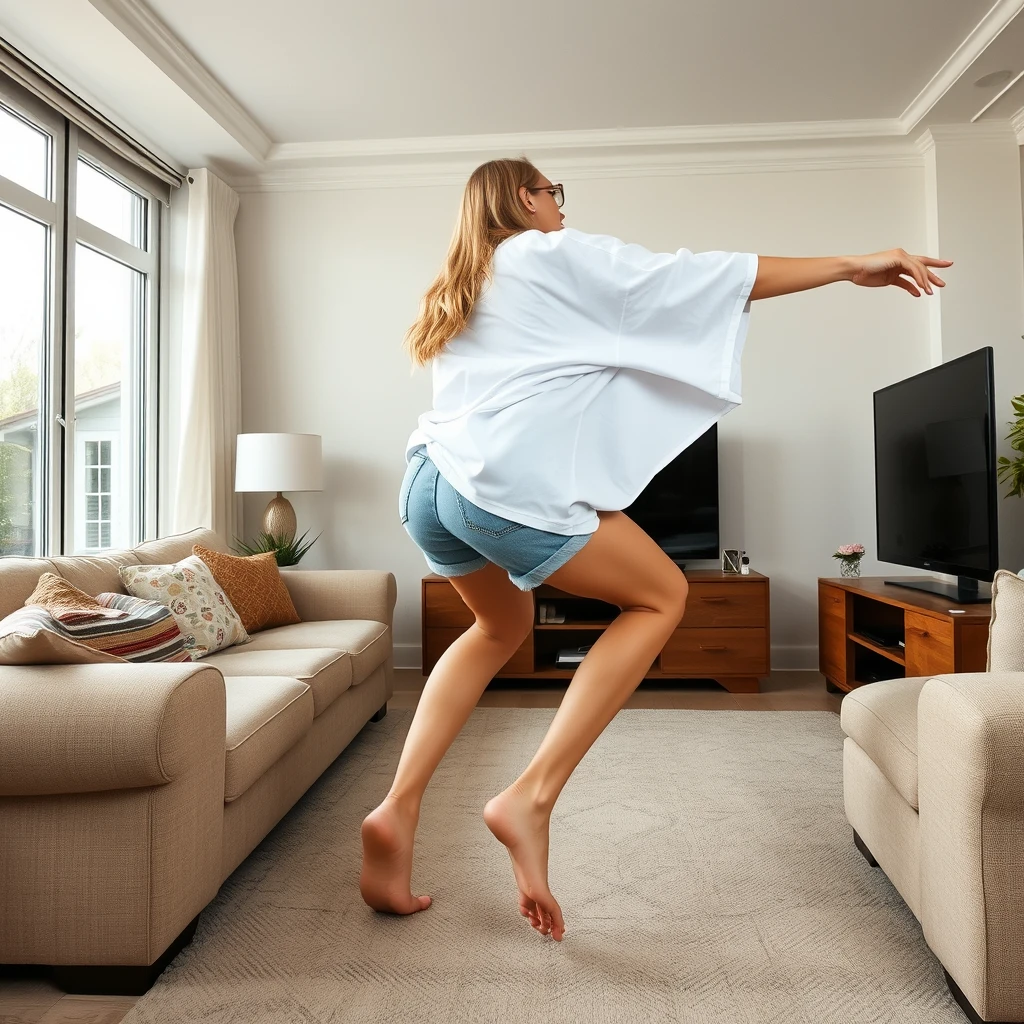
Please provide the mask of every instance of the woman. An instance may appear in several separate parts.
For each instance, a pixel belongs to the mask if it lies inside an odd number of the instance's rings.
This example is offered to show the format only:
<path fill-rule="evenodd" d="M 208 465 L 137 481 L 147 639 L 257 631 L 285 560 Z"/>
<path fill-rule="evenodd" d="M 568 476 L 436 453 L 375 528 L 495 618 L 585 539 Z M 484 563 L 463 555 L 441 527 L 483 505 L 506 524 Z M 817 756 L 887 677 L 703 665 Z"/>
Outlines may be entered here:
<path fill-rule="evenodd" d="M 844 281 L 871 287 L 894 285 L 918 296 L 944 284 L 931 269 L 951 264 L 897 250 L 860 257 L 792 259 L 723 253 L 655 254 L 610 238 L 563 229 L 563 191 L 524 160 L 498 160 L 480 166 L 469 179 L 445 267 L 427 293 L 406 341 L 415 363 L 433 363 L 434 410 L 423 415 L 407 447 L 408 466 L 399 501 L 402 521 L 434 572 L 447 576 L 477 621 L 443 653 L 425 684 L 389 794 L 363 822 L 362 897 L 374 909 L 406 915 L 429 907 L 430 896 L 413 896 L 410 886 L 414 838 L 422 796 L 435 769 L 491 679 L 533 629 L 532 589 L 544 582 L 575 595 L 603 600 L 622 609 L 579 665 L 539 750 L 520 777 L 485 805 L 484 822 L 509 853 L 519 892 L 519 909 L 535 929 L 560 941 L 566 932 L 562 913 L 547 884 L 548 830 L 554 802 L 579 762 L 645 675 L 683 615 L 688 587 L 682 572 L 623 511 L 662 467 L 740 401 L 739 363 L 750 301 Z"/>

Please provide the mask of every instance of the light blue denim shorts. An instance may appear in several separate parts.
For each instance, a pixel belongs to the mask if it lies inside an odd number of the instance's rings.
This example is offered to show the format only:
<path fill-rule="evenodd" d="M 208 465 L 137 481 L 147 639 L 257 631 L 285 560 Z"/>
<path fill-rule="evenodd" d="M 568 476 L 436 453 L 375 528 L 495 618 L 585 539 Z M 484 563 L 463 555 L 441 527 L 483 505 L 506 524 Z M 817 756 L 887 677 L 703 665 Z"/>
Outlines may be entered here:
<path fill-rule="evenodd" d="M 507 571 L 512 582 L 521 590 L 528 591 L 538 586 L 582 548 L 593 534 L 566 536 L 521 525 L 481 509 L 457 492 L 439 473 L 423 446 L 413 451 L 400 489 L 399 510 L 403 525 L 423 553 L 431 571 L 446 577 L 462 576 L 482 568 L 490 561 Z"/>

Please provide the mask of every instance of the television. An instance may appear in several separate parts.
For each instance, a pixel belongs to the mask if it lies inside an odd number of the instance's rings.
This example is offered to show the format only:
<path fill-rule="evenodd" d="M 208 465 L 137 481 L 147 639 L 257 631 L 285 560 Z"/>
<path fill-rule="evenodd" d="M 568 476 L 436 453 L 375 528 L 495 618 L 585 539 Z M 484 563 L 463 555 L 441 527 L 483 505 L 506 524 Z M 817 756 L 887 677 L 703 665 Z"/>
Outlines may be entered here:
<path fill-rule="evenodd" d="M 717 559 L 719 555 L 719 500 L 718 435 L 716 423 L 658 473 L 630 506 L 623 510 L 675 561 L 680 564 L 693 559 Z"/>
<path fill-rule="evenodd" d="M 886 580 L 889 584 L 935 593 L 963 604 L 988 600 L 988 588 L 979 587 L 979 581 L 990 582 L 998 566 L 997 495 L 993 349 L 987 346 L 885 388 L 874 393 L 875 474 L 878 559 L 883 561 L 958 576 L 956 585 L 933 578 Z"/>

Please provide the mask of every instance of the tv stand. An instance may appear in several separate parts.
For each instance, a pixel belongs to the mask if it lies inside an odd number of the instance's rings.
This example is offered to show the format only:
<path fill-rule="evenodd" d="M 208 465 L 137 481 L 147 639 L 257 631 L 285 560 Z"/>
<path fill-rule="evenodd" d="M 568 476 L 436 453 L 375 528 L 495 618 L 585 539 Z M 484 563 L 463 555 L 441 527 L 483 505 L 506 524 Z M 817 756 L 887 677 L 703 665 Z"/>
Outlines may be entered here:
<path fill-rule="evenodd" d="M 689 593 L 685 614 L 644 677 L 649 680 L 711 679 L 732 693 L 759 692 L 759 679 L 770 672 L 769 578 L 753 570 L 749 575 L 726 574 L 717 569 L 688 571 Z M 545 583 L 531 592 L 535 599 L 534 628 L 508 662 L 496 674 L 499 678 L 571 680 L 576 668 L 559 662 L 559 652 L 566 648 L 576 649 L 593 644 L 619 613 L 619 608 L 600 601 L 576 597 Z M 422 580 L 422 671 L 428 675 L 446 648 L 474 622 L 474 617 L 448 579 L 431 573 Z M 561 622 L 541 622 L 536 603 L 541 602 L 551 605 L 560 614 Z"/>
<path fill-rule="evenodd" d="M 869 578 L 819 578 L 819 666 L 829 690 L 846 692 L 860 685 L 897 678 L 909 678 L 957 672 L 982 672 L 986 667 L 990 606 L 977 601 L 967 606 L 905 585 L 919 580 L 911 577 L 895 581 Z"/>
<path fill-rule="evenodd" d="M 889 579 L 884 581 L 886 585 L 908 588 L 938 595 L 961 605 L 988 603 L 991 599 L 991 589 L 989 585 L 981 586 L 978 580 L 958 575 L 956 584 L 947 583 L 933 577 Z"/>

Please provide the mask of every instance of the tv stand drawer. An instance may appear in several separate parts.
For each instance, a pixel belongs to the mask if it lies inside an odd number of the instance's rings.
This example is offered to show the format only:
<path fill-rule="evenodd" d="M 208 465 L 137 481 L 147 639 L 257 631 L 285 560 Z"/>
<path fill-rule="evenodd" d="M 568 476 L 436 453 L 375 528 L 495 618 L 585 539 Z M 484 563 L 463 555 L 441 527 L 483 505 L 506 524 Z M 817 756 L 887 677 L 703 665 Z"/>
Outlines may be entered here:
<path fill-rule="evenodd" d="M 678 672 L 685 676 L 715 678 L 720 675 L 764 676 L 769 672 L 767 632 L 764 628 L 683 628 L 675 629 L 661 653 L 661 669 L 665 672 Z"/>
<path fill-rule="evenodd" d="M 760 580 L 737 579 L 729 582 L 690 582 L 685 613 L 680 624 L 686 628 L 697 627 L 764 627 L 767 619 L 767 584 Z"/>

